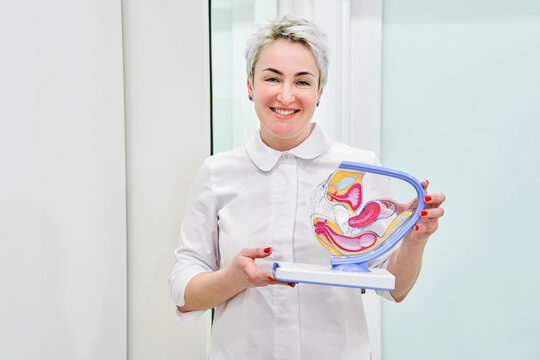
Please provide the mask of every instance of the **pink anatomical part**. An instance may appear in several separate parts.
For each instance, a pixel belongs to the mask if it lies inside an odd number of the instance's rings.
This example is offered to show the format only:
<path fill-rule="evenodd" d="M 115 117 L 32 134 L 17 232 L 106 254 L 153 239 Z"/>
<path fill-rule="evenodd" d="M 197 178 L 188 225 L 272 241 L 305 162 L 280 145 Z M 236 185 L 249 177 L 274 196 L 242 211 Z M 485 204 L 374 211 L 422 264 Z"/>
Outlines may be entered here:
<path fill-rule="evenodd" d="M 361 184 L 355 182 L 344 195 L 336 195 L 337 192 L 333 194 L 329 192 L 327 193 L 333 201 L 340 202 L 344 202 L 350 205 L 354 212 L 357 210 L 361 203 L 362 197 L 361 189 Z"/>
<path fill-rule="evenodd" d="M 348 222 L 350 226 L 356 228 L 360 228 L 365 227 L 372 224 L 378 217 L 381 212 L 381 207 L 377 201 L 374 201 L 367 204 L 363 209 L 359 215 L 350 218 Z"/>
<path fill-rule="evenodd" d="M 396 210 L 396 206 L 392 201 L 386 200 L 377 200 L 381 208 L 381 212 L 379 216 L 379 218 L 386 218 L 394 214 Z"/>
<path fill-rule="evenodd" d="M 323 236 L 328 242 L 333 244 L 342 250 L 355 253 L 366 250 L 374 245 L 377 240 L 377 235 L 372 232 L 366 232 L 353 237 L 349 237 L 344 235 L 338 234 L 329 227 L 326 223 L 326 221 L 322 221 L 315 224 L 315 233 L 319 236 Z"/>

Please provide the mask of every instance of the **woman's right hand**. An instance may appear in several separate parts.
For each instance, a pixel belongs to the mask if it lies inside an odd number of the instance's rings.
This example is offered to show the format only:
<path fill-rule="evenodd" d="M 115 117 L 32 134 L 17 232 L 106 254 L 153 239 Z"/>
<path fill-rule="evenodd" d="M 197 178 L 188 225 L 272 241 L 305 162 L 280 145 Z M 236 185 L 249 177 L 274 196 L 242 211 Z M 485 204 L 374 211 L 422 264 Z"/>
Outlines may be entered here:
<path fill-rule="evenodd" d="M 272 247 L 266 248 L 246 248 L 236 255 L 224 270 L 235 282 L 237 284 L 242 284 L 242 288 L 260 287 L 272 284 L 288 285 L 289 286 L 294 287 L 296 283 L 292 283 L 277 281 L 275 280 L 272 272 L 266 271 L 259 268 L 255 263 L 255 259 L 267 257 L 272 254 Z"/>
<path fill-rule="evenodd" d="M 261 269 L 255 264 L 255 259 L 260 258 L 264 258 L 272 254 L 272 248 L 246 248 L 236 255 L 226 267 L 214 272 L 203 272 L 196 275 L 188 282 L 184 296 L 185 302 L 185 306 L 178 306 L 178 310 L 182 313 L 197 310 L 206 310 L 217 306 L 231 298 L 247 288 L 257 287 L 261 287 L 274 284 L 295 287 L 295 283 L 276 281 L 272 273 Z"/>

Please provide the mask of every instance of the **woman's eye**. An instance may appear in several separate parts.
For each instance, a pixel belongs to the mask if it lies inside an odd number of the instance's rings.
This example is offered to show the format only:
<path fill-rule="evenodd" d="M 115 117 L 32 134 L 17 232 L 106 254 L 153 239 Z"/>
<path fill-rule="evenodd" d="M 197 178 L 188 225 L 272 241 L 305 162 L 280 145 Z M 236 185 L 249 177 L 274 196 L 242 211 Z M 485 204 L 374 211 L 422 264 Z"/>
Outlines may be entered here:
<path fill-rule="evenodd" d="M 310 83 L 307 81 L 301 80 L 297 82 L 298 85 L 305 86 L 310 86 Z"/>
<path fill-rule="evenodd" d="M 276 78 L 269 78 L 265 80 L 268 82 L 276 82 L 279 80 Z"/>

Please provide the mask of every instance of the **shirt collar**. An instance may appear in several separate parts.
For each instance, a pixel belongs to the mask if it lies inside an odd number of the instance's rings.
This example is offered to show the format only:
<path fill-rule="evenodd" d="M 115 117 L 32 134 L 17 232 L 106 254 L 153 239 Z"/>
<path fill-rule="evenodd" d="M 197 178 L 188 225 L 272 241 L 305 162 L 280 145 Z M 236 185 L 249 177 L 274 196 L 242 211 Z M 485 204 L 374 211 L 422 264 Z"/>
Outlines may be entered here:
<path fill-rule="evenodd" d="M 260 137 L 260 133 L 258 130 L 249 140 L 245 146 L 246 151 L 254 164 L 262 171 L 269 171 L 273 168 L 284 152 L 281 152 L 271 148 L 264 143 Z M 309 137 L 296 147 L 285 152 L 303 159 L 313 159 L 324 153 L 329 147 L 331 143 L 331 139 L 315 124 L 313 124 L 313 128 Z"/>

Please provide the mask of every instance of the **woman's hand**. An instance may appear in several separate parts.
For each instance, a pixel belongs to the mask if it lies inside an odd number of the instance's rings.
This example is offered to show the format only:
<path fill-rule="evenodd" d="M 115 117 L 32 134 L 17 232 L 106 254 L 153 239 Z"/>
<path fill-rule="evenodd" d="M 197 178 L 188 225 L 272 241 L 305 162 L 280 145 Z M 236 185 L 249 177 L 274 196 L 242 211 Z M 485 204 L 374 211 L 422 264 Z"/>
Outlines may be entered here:
<path fill-rule="evenodd" d="M 428 238 L 438 229 L 439 218 L 444 215 L 444 210 L 440 207 L 447 197 L 442 193 L 437 193 L 429 194 L 427 190 L 429 182 L 426 180 L 421 183 L 427 195 L 424 197 L 425 209 L 420 212 L 421 217 L 417 224 L 413 228 L 405 238 L 404 241 L 417 242 L 427 242 Z M 402 204 L 398 204 L 398 212 L 415 209 L 417 205 L 417 199 L 406 205 Z"/>
<path fill-rule="evenodd" d="M 236 255 L 227 266 L 217 271 L 200 273 L 196 275 L 191 279 L 186 287 L 184 296 L 185 302 L 185 306 L 178 306 L 178 310 L 183 313 L 196 310 L 206 310 L 217 306 L 228 300 L 248 288 L 257 287 L 261 287 L 273 284 L 286 285 L 293 287 L 297 284 L 292 283 L 276 281 L 271 272 L 260 269 L 255 263 L 255 259 L 260 258 L 264 258 L 272 254 L 272 248 L 246 248 Z"/>
<path fill-rule="evenodd" d="M 272 248 L 245 248 L 233 258 L 231 262 L 224 270 L 230 278 L 234 280 L 235 284 L 241 285 L 242 289 L 254 287 L 260 287 L 272 284 L 277 284 L 288 285 L 294 287 L 294 283 L 281 282 L 275 280 L 272 272 L 261 270 L 255 263 L 255 259 L 267 257 L 272 254 Z"/>

